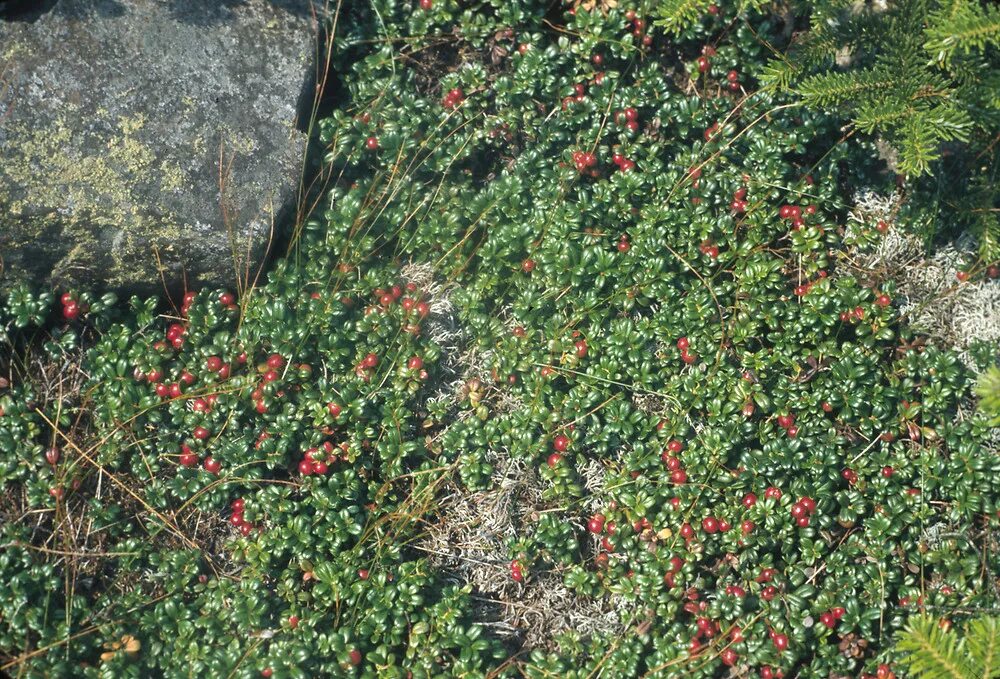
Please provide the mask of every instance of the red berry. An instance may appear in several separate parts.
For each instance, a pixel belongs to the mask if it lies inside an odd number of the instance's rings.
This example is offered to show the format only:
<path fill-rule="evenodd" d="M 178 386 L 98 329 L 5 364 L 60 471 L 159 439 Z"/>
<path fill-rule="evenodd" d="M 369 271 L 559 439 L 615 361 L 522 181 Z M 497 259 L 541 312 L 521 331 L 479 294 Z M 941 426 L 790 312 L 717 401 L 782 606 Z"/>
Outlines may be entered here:
<path fill-rule="evenodd" d="M 80 312 L 80 308 L 76 302 L 71 302 L 68 304 L 64 305 L 62 313 L 66 320 L 73 320 L 79 317 Z"/>
<path fill-rule="evenodd" d="M 338 403 L 330 402 L 327 406 L 328 413 L 335 419 L 339 417 L 342 411 L 341 407 Z"/>
<path fill-rule="evenodd" d="M 580 358 L 586 357 L 588 348 L 586 341 L 581 339 L 575 342 L 574 344 L 576 355 Z"/>
<path fill-rule="evenodd" d="M 884 478 L 889 478 L 893 475 L 894 471 L 893 467 L 889 466 L 882 467 L 881 473 Z"/>
<path fill-rule="evenodd" d="M 264 668 L 261 672 L 261 676 L 265 678 L 265 679 L 269 679 L 273 675 L 273 671 L 272 668 L 268 667 Z"/>
<path fill-rule="evenodd" d="M 681 351 L 686 351 L 689 347 L 689 341 L 687 337 L 682 337 L 677 340 L 676 344 L 677 348 Z"/>
<path fill-rule="evenodd" d="M 558 434 L 553 440 L 552 446 L 555 450 L 560 452 L 564 452 L 568 449 L 570 441 L 568 437 L 562 434 Z"/>
<path fill-rule="evenodd" d="M 718 520 L 713 517 L 706 517 L 702 522 L 702 529 L 707 533 L 711 534 L 716 532 L 719 528 L 719 524 Z"/>
<path fill-rule="evenodd" d="M 708 71 L 710 67 L 710 63 L 707 57 L 703 56 L 699 56 L 697 60 L 697 65 L 700 72 L 704 73 Z"/>
<path fill-rule="evenodd" d="M 824 612 L 819 616 L 820 622 L 828 628 L 833 629 L 836 625 L 836 620 L 833 615 L 829 612 Z"/>
<path fill-rule="evenodd" d="M 687 476 L 686 472 L 682 469 L 676 469 L 671 474 L 671 481 L 675 484 L 683 484 L 687 481 Z"/>
<path fill-rule="evenodd" d="M 288 624 L 291 629 L 296 629 L 299 623 L 299 618 L 293 615 L 288 618 Z"/>
<path fill-rule="evenodd" d="M 785 650 L 788 646 L 788 639 L 786 635 L 782 634 L 776 634 L 772 640 L 775 647 L 780 651 Z"/>
<path fill-rule="evenodd" d="M 221 358 L 217 356 L 211 356 L 206 359 L 205 368 L 210 372 L 216 372 L 220 370 L 223 364 Z"/>
<path fill-rule="evenodd" d="M 683 449 L 683 443 L 675 439 L 671 439 L 673 440 L 669 441 L 667 447 L 670 452 L 675 453 L 680 453 Z"/>
<path fill-rule="evenodd" d="M 605 516 L 599 513 L 590 518 L 587 527 L 590 532 L 597 534 L 603 532 L 605 525 Z"/>
<path fill-rule="evenodd" d="M 47 449 L 45 453 L 45 458 L 47 462 L 51 465 L 55 465 L 59 462 L 60 458 L 60 450 L 56 447 L 52 447 Z"/>
<path fill-rule="evenodd" d="M 743 497 L 742 504 L 748 509 L 754 506 L 757 502 L 757 497 L 754 493 L 750 492 Z"/>
<path fill-rule="evenodd" d="M 755 527 L 755 523 L 749 520 L 744 520 L 741 524 L 741 530 L 744 535 L 746 535 L 753 531 Z"/>
<path fill-rule="evenodd" d="M 779 500 L 782 496 L 781 490 L 775 487 L 771 486 L 765 490 L 765 499 L 772 499 Z"/>
<path fill-rule="evenodd" d="M 218 474 L 221 469 L 221 463 L 210 456 L 209 456 L 204 459 L 203 464 L 203 468 L 208 472 L 212 474 Z"/>
<path fill-rule="evenodd" d="M 349 660 L 352 665 L 357 666 L 361 664 L 362 660 L 362 655 L 359 650 L 355 649 L 351 649 L 349 653 Z"/>
<path fill-rule="evenodd" d="M 562 459 L 562 456 L 558 453 L 551 453 L 547 459 L 547 463 L 550 468 L 555 468 L 559 463 Z"/>
<path fill-rule="evenodd" d="M 378 139 L 373 136 L 367 138 L 366 143 L 366 149 L 373 151 L 379 148 L 379 144 Z M 425 0 L 421 0 L 422 3 Z"/>
<path fill-rule="evenodd" d="M 522 263 L 522 270 L 526 273 L 530 273 L 534 270 L 535 266 L 534 260 L 529 258 L 530 259 L 525 259 Z"/>
<path fill-rule="evenodd" d="M 210 433 L 206 428 L 198 426 L 194 428 L 193 433 L 194 438 L 201 440 L 207 439 Z"/>
<path fill-rule="evenodd" d="M 408 369 L 413 370 L 420 370 L 423 366 L 423 361 L 421 357 L 417 356 L 413 356 L 408 360 L 407 365 Z"/>

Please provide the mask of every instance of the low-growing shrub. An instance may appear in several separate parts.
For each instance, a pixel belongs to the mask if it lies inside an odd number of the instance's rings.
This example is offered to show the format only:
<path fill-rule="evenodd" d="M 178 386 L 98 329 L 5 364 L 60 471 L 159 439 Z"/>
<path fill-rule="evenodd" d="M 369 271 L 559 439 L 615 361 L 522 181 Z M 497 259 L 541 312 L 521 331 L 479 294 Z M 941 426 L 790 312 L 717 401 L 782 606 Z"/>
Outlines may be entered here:
<path fill-rule="evenodd" d="M 851 192 L 883 182 L 869 141 L 842 138 L 837 117 L 796 107 L 780 93 L 754 90 L 781 25 L 769 16 L 743 22 L 724 6 L 677 42 L 656 34 L 642 8 L 572 5 L 567 13 L 533 2 L 463 6 L 438 0 L 413 5 L 381 0 L 336 48 L 356 59 L 341 75 L 348 101 L 319 126 L 332 186 L 263 283 L 238 297 L 226 290 L 190 291 L 179 307 L 143 300 L 14 290 L 1 312 L 11 377 L 0 393 L 0 482 L 4 487 L 0 587 L 0 668 L 24 676 L 436 676 L 441 675 L 850 677 L 892 672 L 894 635 L 914 611 L 962 616 L 996 604 L 998 479 L 995 433 L 971 407 L 975 374 L 953 351 L 925 341 L 898 318 L 894 281 L 876 271 L 861 279 L 844 264 L 892 225 L 880 222 L 844 228 Z M 500 465 L 517 466 L 528 491 L 506 494 L 504 529 L 475 580 L 441 565 L 464 554 L 431 555 L 428 540 L 462 506 L 455 494 L 489 493 L 505 474 Z M 503 614 L 485 604 L 530 608 L 533 583 L 565 589 L 562 599 L 616 616 L 618 624 L 500 631 Z M 70 390 L 44 365 L 79 371 L 79 387 Z M 969 277 L 990 274 L 970 261 Z"/>

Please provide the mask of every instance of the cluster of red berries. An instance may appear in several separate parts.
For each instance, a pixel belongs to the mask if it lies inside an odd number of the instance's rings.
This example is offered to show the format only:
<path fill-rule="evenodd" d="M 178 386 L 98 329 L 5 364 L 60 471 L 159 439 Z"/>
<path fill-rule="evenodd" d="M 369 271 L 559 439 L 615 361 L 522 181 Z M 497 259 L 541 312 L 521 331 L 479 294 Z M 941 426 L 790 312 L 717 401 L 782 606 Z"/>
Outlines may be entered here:
<path fill-rule="evenodd" d="M 795 414 L 790 412 L 788 413 L 782 414 L 777 417 L 777 424 L 784 429 L 789 437 L 794 438 L 797 436 L 799 430 L 795 424 Z"/>
<path fill-rule="evenodd" d="M 181 315 L 186 317 L 188 313 L 190 307 L 194 302 L 197 296 L 197 292 L 193 291 L 189 291 L 184 294 L 180 311 L 181 311 Z"/>
<path fill-rule="evenodd" d="M 745 589 L 738 585 L 730 584 L 725 587 L 725 594 L 731 596 L 738 598 L 743 598 L 746 594 Z"/>
<path fill-rule="evenodd" d="M 182 372 L 178 382 L 167 384 L 159 381 L 150 380 L 150 382 L 155 384 L 154 388 L 155 392 L 160 399 L 177 398 L 183 395 L 183 389 L 182 385 L 190 385 L 196 380 L 192 374 L 185 370 Z"/>
<path fill-rule="evenodd" d="M 715 122 L 703 131 L 703 137 L 706 142 L 711 142 L 719 134 L 721 127 L 719 122 Z"/>
<path fill-rule="evenodd" d="M 689 346 L 689 341 L 687 337 L 682 337 L 677 340 L 676 345 L 680 351 L 682 360 L 687 364 L 694 364 L 697 360 L 697 355 L 688 352 Z"/>
<path fill-rule="evenodd" d="M 896 676 L 888 664 L 880 664 L 877 668 L 875 674 L 864 673 L 860 675 L 860 679 L 896 679 Z"/>
<path fill-rule="evenodd" d="M 562 99 L 561 106 L 564 111 L 571 105 L 575 103 L 581 103 L 585 100 L 586 88 L 583 83 L 576 83 L 573 87 L 573 94 L 567 96 Z M 603 82 L 603 75 L 601 79 Z"/>
<path fill-rule="evenodd" d="M 731 210 L 736 213 L 743 213 L 747 210 L 748 204 L 746 200 L 747 191 L 747 187 L 741 187 L 735 191 L 733 195 L 733 199 L 730 204 Z"/>
<path fill-rule="evenodd" d="M 697 66 L 700 73 L 706 73 L 710 70 L 711 66 L 710 58 L 716 56 L 717 53 L 714 47 L 710 45 L 704 45 L 702 49 L 702 54 L 696 59 Z"/>
<path fill-rule="evenodd" d="M 773 669 L 769 666 L 763 666 L 759 673 L 761 679 L 783 679 L 784 673 L 782 669 Z"/>
<path fill-rule="evenodd" d="M 231 504 L 232 513 L 230 519 L 231 525 L 238 529 L 243 536 L 248 536 L 255 528 L 259 531 L 261 530 L 260 526 L 256 526 L 245 519 L 244 514 L 244 510 L 245 504 L 243 498 L 235 499 Z"/>
<path fill-rule="evenodd" d="M 845 609 L 841 607 L 835 607 L 819 615 L 819 619 L 821 623 L 830 629 L 835 628 L 838 622 L 845 614 Z"/>
<path fill-rule="evenodd" d="M 854 485 L 858 480 L 858 476 L 855 471 L 848 467 L 842 470 L 841 475 L 850 485 Z"/>
<path fill-rule="evenodd" d="M 374 353 L 367 353 L 355 366 L 355 374 L 360 378 L 366 382 L 370 380 L 379 362 L 378 356 Z"/>
<path fill-rule="evenodd" d="M 273 352 L 266 360 L 263 373 L 261 378 L 262 382 L 251 393 L 251 398 L 254 402 L 255 410 L 261 414 L 267 412 L 267 405 L 264 399 L 264 386 L 280 379 L 279 371 L 285 366 L 285 357 Z M 210 370 L 219 364 L 218 373 L 224 380 L 229 375 L 229 364 L 223 364 L 218 357 L 210 357 L 206 362 L 206 367 Z M 280 391 L 276 394 L 281 397 L 284 393 Z M 209 364 L 213 358 L 217 361 Z M 244 355 L 241 355 L 241 359 L 245 360 Z"/>
<path fill-rule="evenodd" d="M 596 176 L 596 169 L 593 169 L 597 162 L 596 154 L 591 152 L 579 151 L 573 151 L 572 158 L 574 165 L 579 173 L 583 174 L 589 172 L 592 176 Z"/>
<path fill-rule="evenodd" d="M 731 525 L 724 519 L 719 519 L 713 516 L 707 516 L 702 521 L 702 530 L 709 534 L 715 534 L 716 532 L 720 532 L 724 533 L 731 529 Z"/>
<path fill-rule="evenodd" d="M 680 485 L 686 482 L 687 478 L 686 472 L 683 468 L 680 459 L 675 456 L 683 450 L 683 444 L 679 441 L 674 439 L 668 442 L 667 449 L 661 455 L 661 459 L 671 473 L 671 481 L 675 484 Z"/>
<path fill-rule="evenodd" d="M 840 321 L 845 322 L 856 321 L 860 321 L 864 319 L 864 309 L 859 306 L 851 310 L 840 312 L 839 317 Z"/>
<path fill-rule="evenodd" d="M 327 473 L 332 465 L 336 463 L 339 459 L 335 453 L 337 449 L 331 442 L 327 441 L 322 444 L 321 448 L 311 448 L 305 451 L 302 458 L 298 464 L 298 470 L 300 474 L 304 476 L 315 475 L 323 475 Z M 346 452 L 346 444 L 341 444 L 341 450 Z"/>
<path fill-rule="evenodd" d="M 791 506 L 791 514 L 799 527 L 808 527 L 811 515 L 816 511 L 816 503 L 811 497 L 804 497 Z"/>
<path fill-rule="evenodd" d="M 681 570 L 685 562 L 681 557 L 675 555 L 670 558 L 670 570 L 665 573 L 663 577 L 663 580 L 667 587 L 672 589 L 675 585 L 675 580 L 677 575 Z M 647 521 L 644 518 L 643 521 Z"/>
<path fill-rule="evenodd" d="M 699 251 L 703 254 L 713 259 L 717 258 L 719 254 L 719 249 L 710 238 L 702 241 L 699 247 Z"/>
<path fill-rule="evenodd" d="M 626 157 L 620 153 L 614 153 L 612 159 L 621 172 L 628 172 L 634 169 L 636 165 L 634 161 Z"/>
<path fill-rule="evenodd" d="M 86 313 L 89 309 L 89 305 L 79 303 L 74 294 L 70 292 L 62 293 L 60 300 L 62 305 L 62 317 L 68 321 L 76 320 L 82 313 Z"/>
<path fill-rule="evenodd" d="M 415 314 L 420 318 L 426 317 L 429 313 L 431 308 L 429 303 L 420 299 L 420 295 L 416 294 L 418 289 L 415 283 L 409 282 L 405 286 L 393 285 L 387 289 L 377 288 L 373 291 L 379 307 L 369 307 L 367 314 L 379 309 L 384 310 L 390 309 L 394 303 L 398 302 L 407 315 Z M 414 325 L 409 325 L 405 329 L 414 334 L 420 329 Z M 404 291 L 408 294 L 404 297 Z"/>
<path fill-rule="evenodd" d="M 187 331 L 187 327 L 181 323 L 173 323 L 168 326 L 165 337 L 166 339 L 175 350 L 179 350 L 183 347 L 184 341 L 184 337 Z"/>
<path fill-rule="evenodd" d="M 632 107 L 628 107 L 616 112 L 614 118 L 617 124 L 625 127 L 629 132 L 636 133 L 639 129 L 639 118 L 637 109 Z"/>
<path fill-rule="evenodd" d="M 727 86 L 730 91 L 735 93 L 741 91 L 741 84 L 739 81 L 739 73 L 735 70 L 730 70 L 727 74 Z"/>
<path fill-rule="evenodd" d="M 442 100 L 442 106 L 447 109 L 452 109 L 458 107 L 465 99 L 463 90 L 457 87 L 448 91 Z"/>
<path fill-rule="evenodd" d="M 516 582 L 520 583 L 524 581 L 524 575 L 521 564 L 518 560 L 513 560 L 510 564 L 511 578 Z"/>
<path fill-rule="evenodd" d="M 637 16 L 635 10 L 628 10 L 625 14 L 625 19 L 631 23 L 631 32 L 636 39 L 641 41 L 643 46 L 651 46 L 653 37 L 645 33 L 646 29 L 646 22 Z"/>
<path fill-rule="evenodd" d="M 775 648 L 780 652 L 781 652 L 788 648 L 789 641 L 787 636 L 772 629 L 769 630 L 769 635 Z"/>
<path fill-rule="evenodd" d="M 787 204 L 780 207 L 778 214 L 779 218 L 783 220 L 790 221 L 793 230 L 798 230 L 806 224 L 803 215 L 816 215 L 817 209 L 815 205 L 807 205 L 804 210 L 801 206 Z"/>

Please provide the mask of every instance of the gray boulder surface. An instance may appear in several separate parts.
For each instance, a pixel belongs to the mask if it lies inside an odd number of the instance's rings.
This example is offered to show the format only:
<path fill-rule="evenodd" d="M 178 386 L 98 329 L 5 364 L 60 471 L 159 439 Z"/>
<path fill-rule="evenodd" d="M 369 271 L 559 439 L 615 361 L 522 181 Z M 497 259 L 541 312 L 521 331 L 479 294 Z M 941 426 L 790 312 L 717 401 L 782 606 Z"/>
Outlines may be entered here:
<path fill-rule="evenodd" d="M 55 286 L 82 285 L 142 292 L 214 285 L 233 287 L 238 277 L 252 276 L 265 255 L 274 228 L 294 213 L 306 140 L 298 119 L 311 100 L 315 75 L 316 14 L 311 0 L 56 0 L 46 10 L 0 18 L 0 289 L 16 281 Z"/>

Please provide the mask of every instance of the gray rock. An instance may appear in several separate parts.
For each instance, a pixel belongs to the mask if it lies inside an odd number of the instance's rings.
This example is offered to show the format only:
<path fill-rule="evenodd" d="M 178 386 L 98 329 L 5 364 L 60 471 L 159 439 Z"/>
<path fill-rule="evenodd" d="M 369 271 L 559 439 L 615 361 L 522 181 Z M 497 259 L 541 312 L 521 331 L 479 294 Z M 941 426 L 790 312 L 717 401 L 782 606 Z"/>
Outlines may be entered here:
<path fill-rule="evenodd" d="M 253 276 L 270 242 L 273 227 L 295 209 L 306 137 L 296 126 L 311 94 L 314 75 L 316 22 L 311 0 L 58 0 L 47 13 L 0 23 L 0 288 L 18 279 L 46 285 L 81 284 L 138 291 L 211 285 L 234 287 L 237 277 Z"/>

